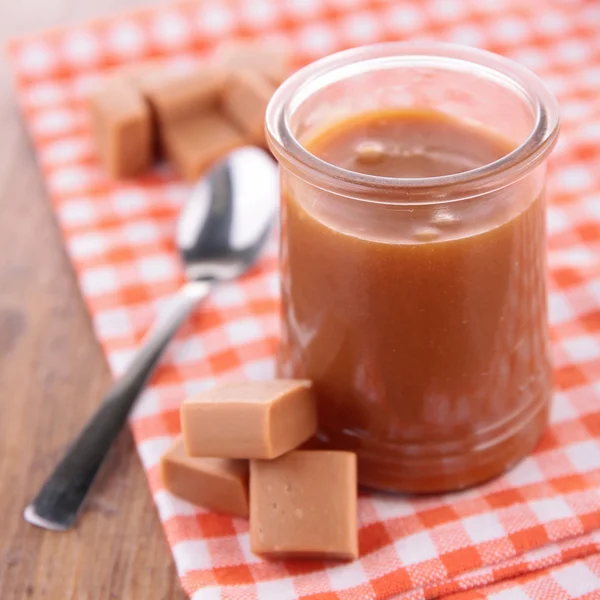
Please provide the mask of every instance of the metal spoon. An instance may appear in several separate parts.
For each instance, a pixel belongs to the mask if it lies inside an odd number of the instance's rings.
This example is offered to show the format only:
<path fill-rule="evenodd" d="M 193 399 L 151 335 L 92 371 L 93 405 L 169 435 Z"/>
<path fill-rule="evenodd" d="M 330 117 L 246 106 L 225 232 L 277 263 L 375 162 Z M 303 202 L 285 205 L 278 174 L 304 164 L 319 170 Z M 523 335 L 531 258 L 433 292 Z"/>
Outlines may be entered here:
<path fill-rule="evenodd" d="M 151 328 L 126 372 L 112 386 L 98 409 L 72 444 L 31 504 L 24 511 L 25 520 L 40 527 L 56 530 L 66 530 L 73 524 L 102 463 L 137 398 L 167 345 L 179 327 L 199 301 L 206 297 L 214 284 L 241 276 L 254 264 L 269 237 L 278 208 L 278 178 L 276 165 L 267 153 L 255 147 L 245 147 L 234 151 L 225 159 L 214 167 L 195 188 L 178 221 L 177 244 L 183 260 L 188 281 L 180 290 L 166 314 Z"/>

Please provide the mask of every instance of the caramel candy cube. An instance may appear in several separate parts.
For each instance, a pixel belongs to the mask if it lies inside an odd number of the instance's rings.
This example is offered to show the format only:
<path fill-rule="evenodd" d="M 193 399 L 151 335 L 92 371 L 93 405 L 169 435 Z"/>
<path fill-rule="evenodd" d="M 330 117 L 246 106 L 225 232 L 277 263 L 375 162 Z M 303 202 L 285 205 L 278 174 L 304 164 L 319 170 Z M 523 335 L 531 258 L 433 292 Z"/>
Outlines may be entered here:
<path fill-rule="evenodd" d="M 183 402 L 181 409 L 181 424 L 187 452 L 191 456 L 215 456 L 231 458 L 256 458 L 269 459 L 277 457 L 295 448 L 315 434 L 317 426 L 316 402 L 311 390 L 311 382 L 302 380 L 273 380 L 227 384 L 207 390 Z"/>
<path fill-rule="evenodd" d="M 165 487 L 173 494 L 196 505 L 216 511 L 243 517 L 247 517 L 249 513 L 248 494 L 248 461 L 217 458 L 190 458 L 185 451 L 183 440 L 180 435 L 161 460 L 161 472 Z"/>
<path fill-rule="evenodd" d="M 162 126 L 185 119 L 196 116 L 205 110 L 217 105 L 225 79 L 225 71 L 214 68 L 206 67 L 183 73 L 170 73 L 164 70 L 146 70 L 139 73 L 136 77 L 138 86 L 154 111 L 158 122 Z"/>
<path fill-rule="evenodd" d="M 151 166 L 153 158 L 153 130 L 150 110 L 140 92 L 125 77 L 114 77 L 104 83 L 90 99 L 89 104 L 93 130 L 100 159 L 105 169 L 111 177 L 120 178 L 134 176 L 144 172 Z"/>
<path fill-rule="evenodd" d="M 264 129 L 265 114 L 268 103 L 275 89 L 274 85 L 258 72 L 254 71 L 237 71 L 230 74 L 224 86 L 222 100 L 223 111 L 247 136 L 251 142 L 264 146 L 266 142 Z"/>
<path fill-rule="evenodd" d="M 233 70 L 245 71 L 250 70 L 256 71 L 262 74 L 274 84 L 279 85 L 291 73 L 291 60 L 290 53 L 284 48 L 270 44 L 262 44 L 254 42 L 242 42 L 238 41 L 224 44 L 216 51 L 215 58 L 218 63 Z"/>
<path fill-rule="evenodd" d="M 320 450 L 303 450 L 291 452 L 272 461 L 252 460 L 250 468 L 250 539 L 252 551 L 257 554 L 272 558 L 313 558 L 350 560 L 358 557 L 357 491 L 357 469 L 356 456 L 353 452 Z"/>
<path fill-rule="evenodd" d="M 194 181 L 214 162 L 235 148 L 244 144 L 244 139 L 241 133 L 233 126 L 216 110 L 203 111 L 193 118 L 185 119 L 170 123 L 162 129 L 161 136 L 166 156 L 173 164 L 180 175 L 188 181 Z"/>

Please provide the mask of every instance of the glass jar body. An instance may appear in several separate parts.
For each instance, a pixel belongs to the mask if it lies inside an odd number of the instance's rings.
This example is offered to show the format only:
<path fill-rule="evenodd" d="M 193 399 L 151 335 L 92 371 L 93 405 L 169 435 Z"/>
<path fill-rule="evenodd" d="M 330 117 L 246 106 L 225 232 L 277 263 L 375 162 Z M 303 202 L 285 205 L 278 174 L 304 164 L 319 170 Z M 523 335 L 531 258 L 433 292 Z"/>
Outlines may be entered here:
<path fill-rule="evenodd" d="M 313 379 L 319 402 L 320 441 L 328 447 L 352 449 L 359 454 L 359 479 L 363 485 L 399 491 L 426 492 L 461 488 L 496 476 L 532 450 L 546 424 L 551 387 L 546 299 L 544 194 L 532 198 L 528 207 L 497 228 L 442 242 L 393 243 L 351 234 L 348 221 L 353 220 L 356 233 L 382 229 L 369 223 L 368 211 L 359 211 L 352 220 L 346 210 L 343 228 L 335 228 L 309 209 L 312 203 L 340 202 L 288 172 L 281 177 L 284 191 L 281 248 L 282 329 L 278 360 L 280 376 Z M 396 229 L 416 228 L 419 220 L 414 211 L 383 215 L 388 228 L 391 220 L 403 221 Z M 422 214 L 422 224 L 428 228 L 435 216 Z"/>
<path fill-rule="evenodd" d="M 272 146 L 280 159 L 282 199 L 281 256 L 282 325 L 278 362 L 279 376 L 312 379 L 318 399 L 320 429 L 317 442 L 326 447 L 349 449 L 357 452 L 360 484 L 374 488 L 419 493 L 460 489 L 497 476 L 532 450 L 546 426 L 551 392 L 551 372 L 546 301 L 545 166 L 543 158 L 526 170 L 510 169 L 480 182 L 451 180 L 445 184 L 415 187 L 403 180 L 384 186 L 362 180 L 342 190 L 334 177 L 326 184 L 327 166 L 315 174 L 285 158 L 276 144 Z M 427 71 L 421 63 L 416 74 L 407 67 L 402 79 L 413 72 L 412 91 L 401 104 L 390 86 L 395 79 L 393 72 L 362 69 L 358 79 L 368 76 L 374 92 L 365 104 L 364 85 L 350 77 L 316 89 L 288 114 L 290 126 L 300 141 L 326 126 L 332 114 L 401 107 L 433 108 L 462 119 L 468 111 L 482 127 L 491 127 L 486 115 L 499 114 L 513 101 L 513 118 L 503 123 L 501 133 L 517 148 L 535 126 L 535 113 L 507 87 L 506 98 L 492 91 L 489 80 L 482 76 L 480 88 L 463 84 L 438 65 Z M 331 112 L 338 95 L 344 110 Z M 476 67 L 465 76 L 478 82 Z M 345 93 L 330 89 L 342 83 Z M 327 110 L 317 110 L 327 98 Z"/>

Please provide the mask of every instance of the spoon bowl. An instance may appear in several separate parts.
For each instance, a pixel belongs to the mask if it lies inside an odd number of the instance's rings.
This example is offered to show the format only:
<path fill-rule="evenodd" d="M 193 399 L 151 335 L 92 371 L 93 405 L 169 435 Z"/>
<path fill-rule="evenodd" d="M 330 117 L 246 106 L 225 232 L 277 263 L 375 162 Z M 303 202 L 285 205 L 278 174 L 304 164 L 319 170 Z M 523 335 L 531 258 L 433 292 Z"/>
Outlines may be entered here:
<path fill-rule="evenodd" d="M 269 238 L 279 204 L 279 190 L 276 164 L 266 152 L 256 147 L 244 147 L 235 151 L 212 169 L 207 177 L 196 185 L 178 220 L 176 239 L 188 280 L 221 281 L 237 278 L 253 265 Z"/>

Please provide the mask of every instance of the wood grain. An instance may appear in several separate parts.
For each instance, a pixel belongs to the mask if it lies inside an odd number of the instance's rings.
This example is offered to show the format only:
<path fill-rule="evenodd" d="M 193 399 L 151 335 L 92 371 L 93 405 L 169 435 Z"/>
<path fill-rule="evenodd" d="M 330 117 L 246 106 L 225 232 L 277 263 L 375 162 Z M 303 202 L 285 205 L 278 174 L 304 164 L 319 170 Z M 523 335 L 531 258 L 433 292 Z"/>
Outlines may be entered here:
<path fill-rule="evenodd" d="M 93 497 L 77 528 L 67 533 L 46 532 L 28 525 L 22 520 L 22 511 L 46 477 L 65 446 L 95 408 L 109 382 L 108 369 L 92 329 L 48 203 L 30 145 L 20 119 L 5 61 L 0 66 L 0 541 L 0 595 L 3 600 L 30 598 L 37 600 L 147 600 L 184 598 L 129 431 L 123 431 L 93 492 Z M 142 4 L 141 0 L 19 0 L 15 2 L 0 2 L 0 40 Z"/>

